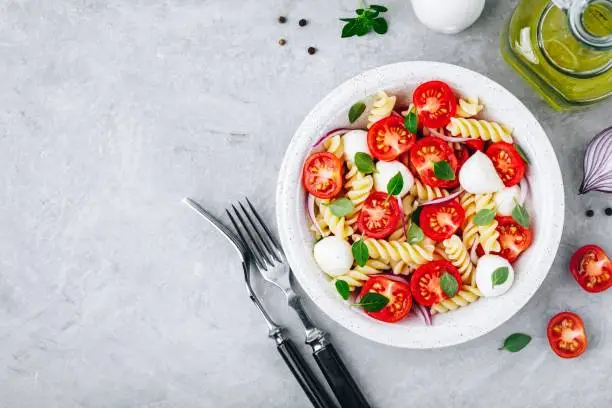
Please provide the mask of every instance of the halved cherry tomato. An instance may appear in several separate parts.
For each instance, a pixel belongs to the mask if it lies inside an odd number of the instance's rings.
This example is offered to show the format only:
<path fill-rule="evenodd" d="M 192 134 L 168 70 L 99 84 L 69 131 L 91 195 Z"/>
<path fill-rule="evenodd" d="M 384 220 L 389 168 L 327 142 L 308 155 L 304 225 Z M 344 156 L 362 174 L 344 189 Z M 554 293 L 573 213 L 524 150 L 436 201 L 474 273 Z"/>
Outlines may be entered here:
<path fill-rule="evenodd" d="M 612 286 L 612 263 L 603 249 L 595 245 L 590 244 L 582 247 L 575 252 L 570 261 L 570 270 L 572 274 L 581 287 L 588 292 L 593 293 L 601 292 Z"/>
<path fill-rule="evenodd" d="M 482 139 L 478 138 L 474 138 L 464 142 L 467 146 L 472 152 L 479 151 L 484 151 L 484 142 Z"/>
<path fill-rule="evenodd" d="M 373 276 L 365 283 L 360 293 L 360 298 L 371 292 L 380 293 L 389 299 L 389 303 L 382 309 L 376 312 L 366 312 L 366 314 L 378 320 L 390 323 L 396 322 L 407 316 L 412 306 L 412 296 L 410 290 L 410 286 L 404 282 L 396 281 L 384 276 Z"/>
<path fill-rule="evenodd" d="M 504 257 L 510 262 L 516 261 L 520 254 L 529 247 L 532 241 L 532 234 L 530 230 L 521 226 L 510 216 L 499 216 L 495 219 L 499 222 L 496 230 L 500 233 L 499 240 L 501 247 L 500 256 Z"/>
<path fill-rule="evenodd" d="M 457 174 L 458 174 L 461 168 L 470 156 L 470 154 L 467 147 L 460 145 L 459 148 L 454 148 L 454 153 L 457 158 L 458 163 L 457 168 Z"/>
<path fill-rule="evenodd" d="M 547 335 L 552 350 L 559 356 L 563 358 L 574 358 L 583 354 L 587 347 L 587 338 L 582 319 L 576 314 L 572 312 L 562 312 L 552 317 L 548 324 Z"/>
<path fill-rule="evenodd" d="M 372 192 L 365 201 L 358 218 L 358 224 L 359 228 L 366 236 L 377 239 L 385 238 L 396 230 L 401 215 L 401 211 L 397 199 L 383 192 Z"/>
<path fill-rule="evenodd" d="M 404 120 L 401 116 L 391 115 L 375 123 L 368 131 L 367 141 L 369 149 L 374 157 L 380 160 L 387 161 L 395 160 L 400 154 L 409 150 L 416 140 L 416 135 L 408 131 L 405 127 Z"/>
<path fill-rule="evenodd" d="M 438 204 L 424 205 L 419 218 L 419 224 L 425 235 L 436 241 L 442 241 L 451 237 L 462 224 L 465 217 L 465 212 L 462 206 L 455 200 L 451 200 L 446 202 Z"/>
<path fill-rule="evenodd" d="M 316 197 L 325 199 L 335 197 L 341 191 L 343 184 L 343 165 L 341 160 L 333 154 L 328 152 L 319 152 L 313 154 L 306 160 L 303 170 L 303 182 L 304 186 L 308 192 Z"/>
<path fill-rule="evenodd" d="M 440 279 L 446 272 L 455 278 L 458 284 L 458 290 L 461 290 L 462 284 L 461 277 L 457 268 L 448 261 L 444 260 L 432 261 L 419 267 L 413 274 L 410 284 L 411 291 L 414 297 L 416 302 L 424 306 L 430 306 L 443 300 L 449 298 L 440 286 Z"/>
<path fill-rule="evenodd" d="M 491 144 L 486 151 L 487 156 L 491 159 L 497 172 L 506 186 L 509 187 L 518 184 L 525 174 L 525 164 L 517 151 L 513 145 L 505 142 L 497 142 Z"/>
<path fill-rule="evenodd" d="M 413 102 L 417 110 L 419 121 L 425 126 L 431 128 L 438 128 L 446 126 L 450 122 L 450 118 L 456 113 L 456 99 L 451 89 L 446 83 L 439 81 L 429 81 L 418 86 L 413 93 Z"/>
<path fill-rule="evenodd" d="M 426 137 L 416 142 L 416 143 L 410 151 L 410 162 L 420 177 L 423 183 L 432 187 L 451 188 L 458 184 L 458 176 L 457 174 L 458 162 L 453 150 L 447 143 L 436 137 Z M 434 171 L 434 164 L 441 161 L 447 161 L 455 174 L 455 180 L 441 180 L 436 177 Z"/>

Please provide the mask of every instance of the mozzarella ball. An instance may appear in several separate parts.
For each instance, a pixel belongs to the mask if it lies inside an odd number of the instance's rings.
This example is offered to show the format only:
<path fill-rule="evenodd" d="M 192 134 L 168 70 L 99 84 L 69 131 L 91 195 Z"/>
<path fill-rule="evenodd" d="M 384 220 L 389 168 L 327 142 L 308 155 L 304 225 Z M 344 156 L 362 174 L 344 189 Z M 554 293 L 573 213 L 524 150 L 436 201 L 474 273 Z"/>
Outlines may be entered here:
<path fill-rule="evenodd" d="M 373 174 L 375 187 L 376 191 L 387 192 L 387 185 L 391 178 L 395 176 L 399 172 L 403 178 L 403 187 L 398 197 L 404 197 L 410 190 L 414 183 L 414 178 L 408 167 L 396 160 L 391 162 L 381 161 L 376 162 L 376 168 L 377 172 Z"/>
<path fill-rule="evenodd" d="M 329 275 L 334 277 L 346 274 L 350 269 L 353 263 L 353 257 L 351 247 L 347 241 L 335 236 L 330 236 L 322 239 L 314 245 L 314 257 L 316 262 L 323 271 Z"/>
<path fill-rule="evenodd" d="M 476 285 L 485 297 L 494 297 L 502 295 L 508 291 L 512 285 L 514 280 L 514 271 L 512 266 L 509 261 L 502 257 L 497 255 L 488 254 L 481 257 L 478 261 L 476 268 L 475 274 Z M 493 286 L 492 277 L 494 272 L 501 267 L 508 267 L 508 276 L 506 281 L 501 284 Z"/>
<path fill-rule="evenodd" d="M 492 162 L 483 152 L 476 151 L 463 165 L 459 173 L 459 180 L 462 187 L 471 194 L 478 194 L 493 193 L 501 190 L 505 187 Z"/>
<path fill-rule="evenodd" d="M 511 187 L 506 187 L 499 192 L 495 193 L 494 198 L 497 209 L 497 213 L 501 215 L 510 216 L 515 206 L 515 203 L 519 201 L 521 191 L 520 190 L 520 186 L 516 185 Z"/>
<path fill-rule="evenodd" d="M 354 162 L 356 153 L 361 152 L 366 153 L 371 156 L 367 142 L 367 131 L 361 130 L 351 130 L 343 135 L 342 138 L 345 158 L 350 161 Z"/>

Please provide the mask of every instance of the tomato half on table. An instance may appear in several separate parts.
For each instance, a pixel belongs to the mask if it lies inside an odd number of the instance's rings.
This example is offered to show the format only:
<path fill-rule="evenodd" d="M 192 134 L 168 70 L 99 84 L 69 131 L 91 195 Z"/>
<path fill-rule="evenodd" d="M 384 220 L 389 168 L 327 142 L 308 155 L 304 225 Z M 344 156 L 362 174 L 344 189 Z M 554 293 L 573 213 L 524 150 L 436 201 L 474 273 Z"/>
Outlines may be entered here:
<path fill-rule="evenodd" d="M 419 267 L 413 274 L 410 283 L 410 288 L 416 302 L 424 306 L 430 306 L 443 300 L 449 298 L 442 289 L 440 280 L 444 273 L 448 273 L 455 278 L 458 284 L 458 291 L 461 291 L 462 283 L 461 277 L 457 268 L 448 261 L 444 260 L 432 261 Z"/>
<path fill-rule="evenodd" d="M 408 131 L 405 127 L 404 120 L 401 116 L 392 115 L 374 123 L 372 127 L 368 130 L 367 141 L 369 149 L 373 156 L 379 160 L 388 161 L 395 160 L 401 154 L 409 150 L 413 145 L 416 139 L 416 135 Z"/>
<path fill-rule="evenodd" d="M 520 254 L 528 248 L 532 241 L 532 233 L 529 228 L 525 228 L 519 224 L 510 216 L 498 216 L 496 218 L 498 225 L 496 229 L 500 235 L 499 240 L 501 247 L 500 256 L 504 257 L 510 262 L 516 261 Z"/>
<path fill-rule="evenodd" d="M 436 241 L 442 241 L 452 236 L 463 223 L 465 216 L 464 208 L 454 199 L 443 203 L 427 205 L 423 206 L 419 218 L 419 224 L 426 236 Z"/>
<path fill-rule="evenodd" d="M 575 252 L 570 261 L 570 271 L 581 287 L 588 292 L 593 293 L 602 292 L 612 286 L 612 263 L 603 249 L 595 245 L 590 244 L 582 247 Z"/>
<path fill-rule="evenodd" d="M 371 291 L 383 295 L 389 299 L 389 303 L 382 309 L 376 312 L 366 312 L 366 314 L 378 320 L 390 323 L 396 322 L 407 316 L 412 306 L 412 296 L 410 290 L 410 286 L 404 282 L 396 281 L 384 276 L 373 276 L 365 283 L 360 293 L 361 298 Z"/>
<path fill-rule="evenodd" d="M 328 152 L 319 152 L 313 154 L 306 160 L 303 170 L 303 183 L 305 188 L 308 192 L 316 197 L 324 199 L 333 198 L 341 191 L 343 184 L 343 165 L 341 160 L 333 154 Z"/>
<path fill-rule="evenodd" d="M 429 81 L 418 86 L 413 93 L 413 102 L 416 108 L 418 114 L 419 122 L 425 126 L 431 128 L 438 128 L 446 126 L 450 122 L 450 118 L 456 113 L 456 99 L 451 88 L 446 83 L 439 81 Z"/>
<path fill-rule="evenodd" d="M 371 238 L 380 239 L 385 238 L 395 231 L 401 216 L 401 211 L 397 199 L 383 192 L 372 192 L 365 201 L 359 215 L 358 222 L 359 229 L 367 236 Z"/>
<path fill-rule="evenodd" d="M 445 142 L 438 138 L 429 136 L 417 141 L 410 151 L 410 161 L 423 183 L 432 187 L 451 188 L 458 185 L 458 174 L 457 176 L 458 161 L 451 147 Z M 434 171 L 434 164 L 442 161 L 448 162 L 455 175 L 454 180 L 443 180 L 436 177 Z"/>
<path fill-rule="evenodd" d="M 550 319 L 547 330 L 547 334 L 548 340 L 553 351 L 559 356 L 563 358 L 574 358 L 583 354 L 587 347 L 587 338 L 582 319 L 576 314 L 572 312 L 561 312 Z"/>
<path fill-rule="evenodd" d="M 509 187 L 518 184 L 525 174 L 525 163 L 513 145 L 505 142 L 497 142 L 491 144 L 486 151 L 487 156 L 491 159 L 496 170 L 503 182 L 505 186 Z"/>

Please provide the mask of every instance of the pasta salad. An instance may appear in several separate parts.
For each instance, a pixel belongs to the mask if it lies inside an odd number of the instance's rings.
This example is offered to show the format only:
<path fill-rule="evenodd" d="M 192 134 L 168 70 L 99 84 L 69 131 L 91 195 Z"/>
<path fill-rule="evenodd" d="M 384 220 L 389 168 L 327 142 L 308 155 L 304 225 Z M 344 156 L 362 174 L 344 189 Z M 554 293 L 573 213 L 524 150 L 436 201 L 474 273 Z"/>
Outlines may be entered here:
<path fill-rule="evenodd" d="M 456 96 L 448 84 L 440 81 L 430 81 L 419 85 L 413 92 L 410 103 L 402 108 L 395 96 L 382 91 L 372 96 L 366 124 L 361 128 L 343 128 L 330 131 L 316 143 L 303 166 L 302 183 L 307 193 L 307 205 L 311 229 L 316 239 L 313 250 L 316 263 L 330 279 L 341 297 L 373 318 L 391 323 L 404 319 L 412 309 L 431 325 L 433 315 L 453 311 L 475 302 L 480 298 L 501 296 L 509 290 L 514 280 L 513 262 L 531 245 L 532 235 L 529 216 L 524 205 L 528 190 L 525 174 L 530 163 L 521 148 L 515 143 L 510 129 L 498 123 L 480 118 L 483 106 L 477 98 Z M 365 114 L 366 104 L 360 101 L 351 106 L 348 114 L 351 124 Z"/>

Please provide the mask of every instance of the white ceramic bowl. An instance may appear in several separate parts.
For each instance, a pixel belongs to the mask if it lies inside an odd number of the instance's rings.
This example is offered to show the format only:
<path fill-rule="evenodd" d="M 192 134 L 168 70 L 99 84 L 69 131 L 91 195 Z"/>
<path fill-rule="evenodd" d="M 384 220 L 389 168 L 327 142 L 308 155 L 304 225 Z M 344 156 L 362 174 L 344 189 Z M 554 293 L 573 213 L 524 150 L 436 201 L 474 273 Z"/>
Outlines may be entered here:
<path fill-rule="evenodd" d="M 280 171 L 276 198 L 278 226 L 283 247 L 296 278 L 305 291 L 318 306 L 335 321 L 361 336 L 388 345 L 410 348 L 435 348 L 459 344 L 487 333 L 505 322 L 523 307 L 541 285 L 553 262 L 561 237 L 564 215 L 564 198 L 561 172 L 553 149 L 544 131 L 536 119 L 520 101 L 502 86 L 482 75 L 464 68 L 444 63 L 415 61 L 382 66 L 359 75 L 347 81 L 328 94 L 306 117 L 296 132 L 287 149 Z M 485 298 L 454 312 L 434 316 L 434 326 L 425 326 L 418 317 L 412 315 L 398 324 L 389 324 L 377 321 L 348 306 L 336 292 L 334 287 L 315 263 L 313 256 L 313 238 L 308 229 L 304 192 L 300 182 L 302 165 L 314 142 L 328 130 L 348 125 L 347 112 L 352 104 L 382 89 L 399 96 L 398 101 L 406 103 L 417 84 L 434 79 L 445 81 L 458 93 L 468 96 L 478 96 L 485 107 L 483 118 L 496 120 L 513 128 L 513 135 L 531 160 L 527 176 L 531 189 L 527 206 L 530 212 L 534 234 L 533 244 L 515 264 L 516 280 L 509 292 L 499 298 Z"/>

